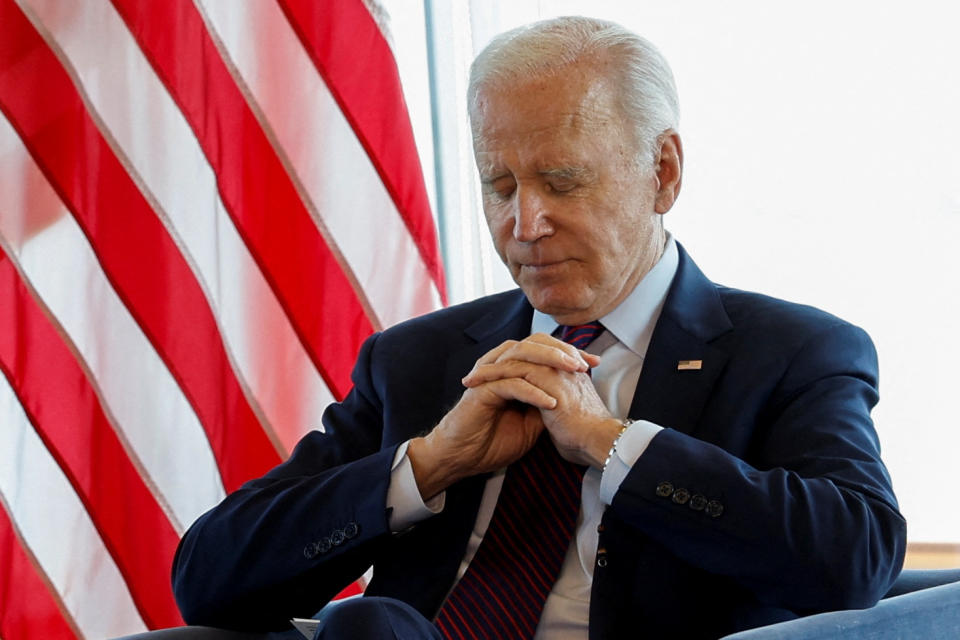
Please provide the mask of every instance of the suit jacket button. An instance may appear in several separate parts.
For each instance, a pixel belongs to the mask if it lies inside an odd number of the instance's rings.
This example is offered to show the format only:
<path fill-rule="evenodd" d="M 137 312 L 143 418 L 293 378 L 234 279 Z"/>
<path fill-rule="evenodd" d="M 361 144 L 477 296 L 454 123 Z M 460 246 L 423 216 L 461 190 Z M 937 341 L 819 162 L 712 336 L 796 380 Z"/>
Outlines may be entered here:
<path fill-rule="evenodd" d="M 317 549 L 319 553 L 326 553 L 330 550 L 332 545 L 330 537 L 323 537 L 317 544 Z"/>
<path fill-rule="evenodd" d="M 344 534 L 347 539 L 352 539 L 358 534 L 359 530 L 357 523 L 351 522 L 346 525 L 343 530 Z"/>
<path fill-rule="evenodd" d="M 316 543 L 309 543 L 304 547 L 303 552 L 304 556 L 308 559 L 312 559 L 317 555 L 318 551 Z"/>
<path fill-rule="evenodd" d="M 596 562 L 598 567 L 603 568 L 607 566 L 608 564 L 607 554 L 605 549 L 601 548 L 602 549 L 598 550 Z"/>
<path fill-rule="evenodd" d="M 657 485 L 656 491 L 656 495 L 660 497 L 670 497 L 674 490 L 673 485 L 669 482 L 662 482 Z"/>
<path fill-rule="evenodd" d="M 703 495 L 699 494 L 694 494 L 687 505 L 692 509 L 696 511 L 702 511 L 706 507 L 707 503 L 707 499 Z"/>
<path fill-rule="evenodd" d="M 341 545 L 345 541 L 346 537 L 344 531 L 340 529 L 336 529 L 338 530 L 333 531 L 330 537 L 331 545 L 337 546 Z"/>
<path fill-rule="evenodd" d="M 716 518 L 720 516 L 724 512 L 724 508 L 723 504 L 716 500 L 712 500 L 707 503 L 706 508 L 706 513 L 712 517 Z"/>
<path fill-rule="evenodd" d="M 677 504 L 680 505 L 684 504 L 688 502 L 690 498 L 690 494 L 688 490 L 684 488 L 679 488 L 673 493 L 672 497 L 672 501 Z"/>

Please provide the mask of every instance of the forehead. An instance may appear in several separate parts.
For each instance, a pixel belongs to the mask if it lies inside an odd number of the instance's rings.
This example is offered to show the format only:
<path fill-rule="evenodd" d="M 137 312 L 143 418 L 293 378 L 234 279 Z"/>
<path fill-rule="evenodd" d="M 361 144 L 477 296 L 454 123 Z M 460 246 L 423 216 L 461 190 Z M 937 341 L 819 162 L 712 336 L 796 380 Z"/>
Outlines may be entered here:
<path fill-rule="evenodd" d="M 483 87 L 478 92 L 473 115 L 474 144 L 478 162 L 493 161 L 491 154 L 547 152 L 561 154 L 587 151 L 598 143 L 607 143 L 622 139 L 623 117 L 616 105 L 614 92 L 609 81 L 589 68 L 573 66 L 544 77 L 511 84 Z"/>

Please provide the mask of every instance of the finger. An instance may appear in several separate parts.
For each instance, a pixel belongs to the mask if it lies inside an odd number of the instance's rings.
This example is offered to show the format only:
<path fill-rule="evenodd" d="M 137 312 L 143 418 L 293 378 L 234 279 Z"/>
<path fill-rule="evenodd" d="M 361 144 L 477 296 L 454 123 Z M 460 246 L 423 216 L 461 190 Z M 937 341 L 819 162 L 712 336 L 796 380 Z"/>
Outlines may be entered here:
<path fill-rule="evenodd" d="M 530 360 L 508 359 L 501 359 L 493 363 L 483 364 L 478 362 L 470 372 L 461 379 L 462 384 L 469 388 L 496 379 L 515 377 L 522 377 L 537 384 L 529 375 L 539 367 L 545 368 L 541 373 L 548 375 L 552 372 L 579 373 L 586 373 L 590 369 L 579 367 L 572 369 L 565 367 L 559 367 L 549 354 L 542 354 L 544 358 L 534 357 Z M 600 363 L 600 357 L 592 354 L 583 353 L 584 362 L 592 368 Z"/>
<path fill-rule="evenodd" d="M 494 362 L 506 351 L 519 344 L 519 341 L 515 340 L 507 340 L 486 353 L 477 360 L 476 364 L 486 364 Z"/>
<path fill-rule="evenodd" d="M 600 356 L 595 354 L 591 354 L 584 350 L 578 349 L 569 343 L 563 341 L 553 336 L 543 333 L 532 334 L 525 342 L 539 344 L 561 350 L 562 351 L 576 360 L 581 360 L 590 368 L 597 366 L 600 362 Z M 581 367 L 579 370 L 587 370 Z"/>
<path fill-rule="evenodd" d="M 555 347 L 564 351 L 571 355 L 575 355 L 579 353 L 578 349 L 572 345 L 552 335 L 540 332 L 531 335 L 523 341 L 528 342 L 542 344 Z"/>
<path fill-rule="evenodd" d="M 507 360 L 490 364 L 476 365 L 472 371 L 462 379 L 464 386 L 473 387 L 496 380 L 514 378 L 521 378 L 536 385 L 550 376 L 557 374 L 557 370 L 552 367 L 518 360 Z"/>
<path fill-rule="evenodd" d="M 521 378 L 509 378 L 507 379 L 498 379 L 473 388 L 478 393 L 487 393 L 495 395 L 499 400 L 516 401 L 544 410 L 553 410 L 557 405 L 557 399 L 550 395 L 542 389 Z"/>
<path fill-rule="evenodd" d="M 462 380 L 465 386 L 474 386 L 480 382 L 474 374 L 481 368 L 493 364 L 511 362 L 519 362 L 550 367 L 558 370 L 570 372 L 586 372 L 589 368 L 589 363 L 576 349 L 572 349 L 572 354 L 564 350 L 558 349 L 554 346 L 532 342 L 507 341 L 482 356 L 475 364 L 473 368 Z M 513 377 L 509 372 L 503 375 L 483 377 L 483 380 L 490 380 L 499 377 Z"/>
<path fill-rule="evenodd" d="M 581 350 L 580 353 L 581 357 L 586 361 L 590 368 L 593 368 L 599 365 L 601 361 L 601 356 L 595 354 L 591 354 Z"/>
<path fill-rule="evenodd" d="M 581 351 L 570 345 L 545 334 L 533 334 L 524 340 L 515 343 L 498 354 L 496 361 L 513 360 L 521 360 L 553 367 L 561 370 L 572 371 L 586 371 L 590 366 Z"/>
<path fill-rule="evenodd" d="M 590 408 L 605 409 L 597 394 L 591 378 L 583 373 L 559 371 L 551 367 L 536 365 L 519 361 L 508 361 L 479 367 L 463 380 L 468 388 L 474 388 L 502 380 L 523 380 L 557 401 L 554 410 L 577 411 Z"/>

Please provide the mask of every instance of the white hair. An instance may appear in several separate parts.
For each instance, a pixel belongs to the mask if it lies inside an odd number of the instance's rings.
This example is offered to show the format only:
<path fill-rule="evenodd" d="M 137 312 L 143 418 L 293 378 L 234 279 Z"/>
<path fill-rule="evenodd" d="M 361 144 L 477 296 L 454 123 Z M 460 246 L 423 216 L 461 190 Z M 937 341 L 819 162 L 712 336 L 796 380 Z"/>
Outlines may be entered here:
<path fill-rule="evenodd" d="M 559 17 L 526 25 L 498 35 L 480 53 L 471 65 L 468 92 L 468 102 L 472 127 L 477 130 L 478 95 L 484 86 L 509 84 L 553 73 L 568 65 L 587 60 L 604 58 L 612 62 L 611 78 L 620 90 L 615 98 L 636 134 L 640 155 L 650 155 L 658 138 L 669 129 L 678 127 L 679 104 L 673 75 L 665 58 L 650 42 L 616 23 L 587 17 Z"/>

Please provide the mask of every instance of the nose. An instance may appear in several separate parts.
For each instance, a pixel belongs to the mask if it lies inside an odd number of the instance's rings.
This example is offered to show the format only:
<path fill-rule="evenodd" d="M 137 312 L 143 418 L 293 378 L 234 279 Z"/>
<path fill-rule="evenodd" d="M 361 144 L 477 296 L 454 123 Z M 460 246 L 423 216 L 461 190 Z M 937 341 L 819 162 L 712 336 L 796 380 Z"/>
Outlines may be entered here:
<path fill-rule="evenodd" d="M 525 186 L 518 186 L 516 196 L 514 200 L 514 227 L 513 236 L 518 242 L 529 243 L 534 242 L 553 233 L 553 226 L 545 203 L 542 194 L 538 193 L 535 187 Z"/>

